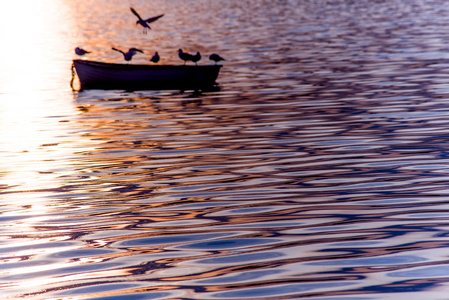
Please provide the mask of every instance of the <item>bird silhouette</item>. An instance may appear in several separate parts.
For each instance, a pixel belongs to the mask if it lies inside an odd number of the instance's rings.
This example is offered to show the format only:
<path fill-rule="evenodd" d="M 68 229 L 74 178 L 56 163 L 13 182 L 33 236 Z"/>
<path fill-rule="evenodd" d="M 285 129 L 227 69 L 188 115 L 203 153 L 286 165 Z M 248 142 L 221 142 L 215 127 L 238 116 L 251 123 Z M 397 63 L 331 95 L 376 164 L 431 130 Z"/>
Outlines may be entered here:
<path fill-rule="evenodd" d="M 192 57 L 194 57 L 190 54 L 182 51 L 184 50 L 180 49 L 178 51 L 178 55 L 181 60 L 184 60 L 184 66 L 188 60 L 192 61 Z"/>
<path fill-rule="evenodd" d="M 217 62 L 225 60 L 225 59 L 220 56 L 220 55 L 214 53 L 210 55 L 209 58 L 211 60 L 215 62 L 216 65 L 217 63 Z"/>
<path fill-rule="evenodd" d="M 138 13 L 137 14 L 136 10 L 131 7 L 130 8 L 131 12 L 139 19 L 136 21 L 136 25 L 140 24 L 143 28 L 144 29 L 144 33 L 147 33 L 148 28 L 149 29 L 151 30 L 151 26 L 150 28 L 149 24 L 155 21 L 164 16 L 164 14 L 163 14 L 146 19 L 142 19 Z"/>
<path fill-rule="evenodd" d="M 88 51 L 87 51 L 79 47 L 77 47 L 76 46 L 75 51 L 76 54 L 81 56 L 92 52 Z"/>
<path fill-rule="evenodd" d="M 121 50 L 120 50 L 116 48 L 112 47 L 112 51 L 113 50 L 117 51 L 123 54 L 125 61 L 131 61 L 133 56 L 138 52 L 143 53 L 143 51 L 139 49 L 135 48 L 130 48 L 126 53 Z"/>
<path fill-rule="evenodd" d="M 150 60 L 151 61 L 154 63 L 158 63 L 160 59 L 160 57 L 158 53 L 159 52 L 155 52 L 155 53 Z"/>
<path fill-rule="evenodd" d="M 200 59 L 201 61 L 201 56 L 200 52 L 197 52 L 195 56 L 194 54 L 191 58 L 191 59 L 197 66 L 197 63 Z"/>

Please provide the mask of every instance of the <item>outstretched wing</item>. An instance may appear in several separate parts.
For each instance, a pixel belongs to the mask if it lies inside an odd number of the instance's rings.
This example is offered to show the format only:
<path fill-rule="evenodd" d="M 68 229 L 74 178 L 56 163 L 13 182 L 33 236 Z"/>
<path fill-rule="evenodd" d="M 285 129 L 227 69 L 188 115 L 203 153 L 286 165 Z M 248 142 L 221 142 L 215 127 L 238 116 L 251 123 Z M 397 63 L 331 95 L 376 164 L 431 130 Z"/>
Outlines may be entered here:
<path fill-rule="evenodd" d="M 150 23 L 154 22 L 155 21 L 164 16 L 164 14 L 162 14 L 160 15 L 146 19 L 145 22 Z"/>
<path fill-rule="evenodd" d="M 133 48 L 128 49 L 134 51 L 135 51 L 139 52 L 144 53 L 142 50 L 138 49 L 133 47 Z"/>
<path fill-rule="evenodd" d="M 111 49 L 122 53 L 123 54 L 125 53 L 123 51 L 113 47 Z"/>
<path fill-rule="evenodd" d="M 130 8 L 131 12 L 140 20 L 142 20 L 142 19 L 138 13 L 131 7 Z"/>

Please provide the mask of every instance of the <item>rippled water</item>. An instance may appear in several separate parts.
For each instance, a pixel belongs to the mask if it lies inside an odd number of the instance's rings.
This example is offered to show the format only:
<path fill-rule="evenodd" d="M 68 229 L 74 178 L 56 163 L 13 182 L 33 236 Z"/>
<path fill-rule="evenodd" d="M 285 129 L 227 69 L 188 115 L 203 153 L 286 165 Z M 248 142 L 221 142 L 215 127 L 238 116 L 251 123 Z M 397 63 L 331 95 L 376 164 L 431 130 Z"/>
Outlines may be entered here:
<path fill-rule="evenodd" d="M 89 1 L 37 0 L 32 3 L 18 0 L 2 13 L 0 35 L 2 46 L 0 81 L 0 290 L 1 299 L 350 299 L 447 299 L 449 288 L 449 54 L 449 7 L 441 0 L 346 1 L 342 0 L 166 1 Z M 120 62 L 121 56 L 109 49 L 113 46 L 125 49 L 134 46 L 143 48 L 146 54 L 134 57 L 136 62 L 147 62 L 154 50 L 160 52 L 163 63 L 180 63 L 175 50 L 201 51 L 205 65 L 207 54 L 217 52 L 226 58 L 218 80 L 221 90 L 200 95 L 175 91 L 75 91 L 70 90 L 72 52 L 77 45 L 93 51 L 89 59 Z M 144 16 L 166 13 L 146 36 L 136 25 L 128 6 L 132 5 Z M 15 28 L 6 22 L 18 16 L 31 21 Z M 17 45 L 14 60 L 7 50 Z"/>

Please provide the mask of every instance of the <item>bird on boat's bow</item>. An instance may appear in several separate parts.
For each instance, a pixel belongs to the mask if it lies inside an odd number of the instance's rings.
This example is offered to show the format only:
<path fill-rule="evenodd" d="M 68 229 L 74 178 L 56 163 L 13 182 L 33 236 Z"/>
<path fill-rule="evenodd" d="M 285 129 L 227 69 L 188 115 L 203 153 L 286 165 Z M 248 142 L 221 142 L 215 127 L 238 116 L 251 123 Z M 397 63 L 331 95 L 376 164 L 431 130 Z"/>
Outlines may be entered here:
<path fill-rule="evenodd" d="M 92 52 L 88 51 L 87 51 L 79 47 L 77 47 L 76 46 L 75 51 L 76 54 L 81 56 Z"/>
<path fill-rule="evenodd" d="M 178 51 L 178 55 L 181 60 L 184 60 L 184 66 L 188 60 L 192 61 L 192 57 L 194 57 L 190 54 L 182 51 L 184 50 L 180 49 Z"/>
<path fill-rule="evenodd" d="M 136 25 L 140 24 L 144 29 L 144 33 L 147 33 L 148 28 L 149 29 L 151 30 L 151 27 L 148 25 L 153 22 L 164 16 L 164 14 L 163 14 L 146 19 L 142 19 L 138 13 L 137 14 L 136 10 L 131 7 L 130 8 L 131 12 L 138 18 L 138 21 L 136 21 Z"/>
<path fill-rule="evenodd" d="M 150 60 L 151 61 L 154 63 L 158 63 L 160 59 L 160 57 L 158 53 L 159 52 L 155 52 L 155 53 Z"/>
<path fill-rule="evenodd" d="M 226 60 L 219 55 L 214 53 L 210 55 L 209 58 L 211 60 L 215 62 L 216 65 L 219 61 L 221 61 Z"/>
<path fill-rule="evenodd" d="M 197 52 L 195 56 L 194 54 L 191 58 L 192 62 L 194 62 L 197 66 L 197 63 L 200 59 L 201 61 L 201 56 L 200 52 Z"/>
<path fill-rule="evenodd" d="M 125 61 L 131 61 L 133 56 L 138 52 L 143 53 L 143 51 L 139 49 L 135 48 L 130 48 L 126 53 L 121 50 L 118 49 L 113 47 L 112 50 L 118 51 L 119 52 L 123 54 Z"/>

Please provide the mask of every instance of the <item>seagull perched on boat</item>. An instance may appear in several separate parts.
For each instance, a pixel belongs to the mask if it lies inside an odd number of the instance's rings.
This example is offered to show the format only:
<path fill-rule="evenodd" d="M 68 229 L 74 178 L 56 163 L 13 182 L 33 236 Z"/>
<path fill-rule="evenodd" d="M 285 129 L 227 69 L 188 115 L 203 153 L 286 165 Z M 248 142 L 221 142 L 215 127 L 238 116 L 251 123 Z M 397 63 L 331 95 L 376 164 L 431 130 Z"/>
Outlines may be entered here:
<path fill-rule="evenodd" d="M 160 59 L 160 57 L 158 53 L 159 52 L 155 52 L 155 53 L 150 60 L 151 61 L 154 63 L 158 63 Z"/>
<path fill-rule="evenodd" d="M 200 52 L 197 52 L 195 56 L 194 54 L 191 58 L 192 62 L 194 62 L 197 66 L 197 62 L 201 59 L 201 55 Z"/>
<path fill-rule="evenodd" d="M 87 51 L 79 47 L 77 47 L 76 46 L 75 51 L 76 54 L 81 56 L 92 52 L 88 51 Z"/>
<path fill-rule="evenodd" d="M 133 56 L 138 52 L 143 53 L 143 51 L 139 49 L 135 48 L 130 48 L 126 53 L 121 50 L 120 50 L 116 48 L 112 47 L 112 51 L 113 50 L 117 51 L 123 54 L 125 61 L 131 61 Z"/>
<path fill-rule="evenodd" d="M 216 65 L 217 63 L 218 62 L 224 60 L 226 60 L 219 55 L 214 53 L 210 55 L 209 58 L 211 60 L 215 62 Z"/>
<path fill-rule="evenodd" d="M 151 26 L 150 28 L 149 24 L 157 20 L 163 16 L 165 15 L 163 14 L 146 19 L 142 19 L 138 13 L 131 7 L 130 8 L 131 12 L 138 18 L 138 22 L 137 20 L 136 25 L 140 24 L 144 29 L 144 33 L 147 33 L 148 28 L 149 29 L 151 30 Z"/>
<path fill-rule="evenodd" d="M 192 57 L 194 57 L 190 54 L 182 51 L 184 50 L 180 49 L 178 51 L 178 55 L 181 60 L 184 60 L 184 66 L 188 60 L 192 61 Z"/>

